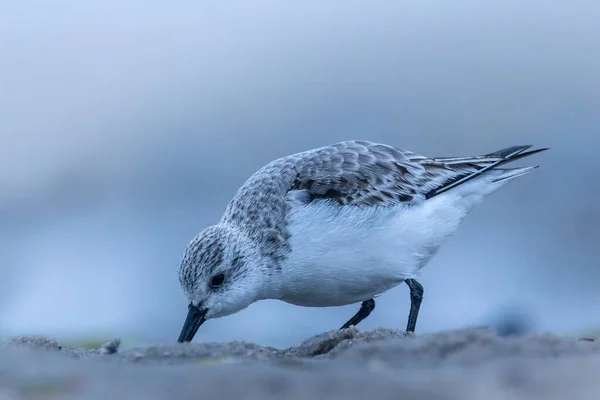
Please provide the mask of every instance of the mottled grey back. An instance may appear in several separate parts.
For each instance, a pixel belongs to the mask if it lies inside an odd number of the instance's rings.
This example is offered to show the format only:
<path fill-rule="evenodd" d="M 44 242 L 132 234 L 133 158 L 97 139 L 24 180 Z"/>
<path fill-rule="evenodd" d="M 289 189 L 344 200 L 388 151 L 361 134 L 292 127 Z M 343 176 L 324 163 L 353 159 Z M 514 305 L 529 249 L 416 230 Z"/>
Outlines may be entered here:
<path fill-rule="evenodd" d="M 391 206 L 401 204 L 409 205 L 425 200 L 427 192 L 458 176 L 472 173 L 478 169 L 475 165 L 464 164 L 448 166 L 442 160 L 427 158 L 409 151 L 366 141 L 346 141 L 280 158 L 266 165 L 249 178 L 239 190 L 227 208 L 221 222 L 243 227 L 251 237 L 263 240 L 277 238 L 285 243 L 289 235 L 285 224 L 290 205 L 286 195 L 292 191 L 305 191 L 305 201 L 326 200 L 342 206 Z"/>

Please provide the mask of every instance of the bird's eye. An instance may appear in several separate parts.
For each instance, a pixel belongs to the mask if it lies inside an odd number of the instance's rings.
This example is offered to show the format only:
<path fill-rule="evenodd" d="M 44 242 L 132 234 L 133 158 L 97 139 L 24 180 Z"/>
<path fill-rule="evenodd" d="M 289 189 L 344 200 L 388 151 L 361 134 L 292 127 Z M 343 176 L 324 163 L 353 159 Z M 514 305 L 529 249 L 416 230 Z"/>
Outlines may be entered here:
<path fill-rule="evenodd" d="M 216 275 L 212 278 L 210 282 L 210 286 L 214 288 L 221 286 L 223 284 L 225 277 L 223 273 L 219 273 L 221 274 Z"/>

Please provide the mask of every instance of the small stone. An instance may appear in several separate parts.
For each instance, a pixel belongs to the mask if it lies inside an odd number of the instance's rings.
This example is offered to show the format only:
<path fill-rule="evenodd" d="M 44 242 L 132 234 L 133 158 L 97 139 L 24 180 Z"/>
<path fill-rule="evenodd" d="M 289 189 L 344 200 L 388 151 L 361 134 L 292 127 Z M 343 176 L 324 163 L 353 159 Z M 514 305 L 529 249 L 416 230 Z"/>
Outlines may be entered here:
<path fill-rule="evenodd" d="M 121 342 L 119 338 L 116 338 L 106 343 L 99 348 L 99 353 L 102 354 L 112 354 L 117 353 L 119 347 Z"/>

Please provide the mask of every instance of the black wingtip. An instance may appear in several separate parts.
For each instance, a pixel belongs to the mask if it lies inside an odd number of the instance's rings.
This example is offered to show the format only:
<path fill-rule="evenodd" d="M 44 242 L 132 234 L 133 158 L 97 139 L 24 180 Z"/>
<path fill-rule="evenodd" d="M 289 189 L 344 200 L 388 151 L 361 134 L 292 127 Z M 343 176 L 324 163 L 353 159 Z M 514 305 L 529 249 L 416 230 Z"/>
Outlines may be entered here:
<path fill-rule="evenodd" d="M 512 161 L 522 158 L 530 156 L 550 149 L 551 148 L 539 148 L 541 149 L 537 149 L 525 152 L 521 152 L 509 158 Z"/>
<path fill-rule="evenodd" d="M 516 145 L 518 146 L 513 146 L 488 154 L 489 157 L 497 157 L 505 159 L 507 161 L 514 161 L 518 159 L 526 157 L 544 151 L 551 149 L 549 148 L 542 148 L 529 151 L 525 151 L 532 147 L 532 145 Z"/>
<path fill-rule="evenodd" d="M 544 151 L 549 150 L 549 148 L 544 148 L 528 151 L 524 151 L 532 147 L 532 145 L 522 145 L 520 146 L 512 146 L 489 154 L 485 156 L 496 160 L 492 163 L 467 176 L 460 176 L 456 179 L 452 181 L 446 182 L 443 186 L 433 189 L 426 193 L 425 198 L 428 199 L 451 189 L 452 188 L 464 183 L 488 171 L 528 156 Z M 538 166 L 533 167 L 537 168 Z"/>
<path fill-rule="evenodd" d="M 487 155 L 487 156 L 492 157 L 498 157 L 508 159 L 520 154 L 526 150 L 532 147 L 532 145 L 515 145 L 517 146 L 513 146 L 499 150 L 496 151 Z"/>

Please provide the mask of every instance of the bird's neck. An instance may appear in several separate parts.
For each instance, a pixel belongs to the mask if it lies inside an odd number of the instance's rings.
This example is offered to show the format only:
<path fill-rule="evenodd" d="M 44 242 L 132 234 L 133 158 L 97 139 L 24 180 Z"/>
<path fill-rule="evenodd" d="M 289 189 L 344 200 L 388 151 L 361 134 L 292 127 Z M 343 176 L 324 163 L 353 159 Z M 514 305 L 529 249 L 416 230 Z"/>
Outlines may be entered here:
<path fill-rule="evenodd" d="M 274 261 L 267 263 L 261 273 L 262 278 L 260 281 L 257 292 L 257 300 L 276 299 L 281 299 L 283 288 L 281 278 L 281 270 L 276 262 Z"/>

